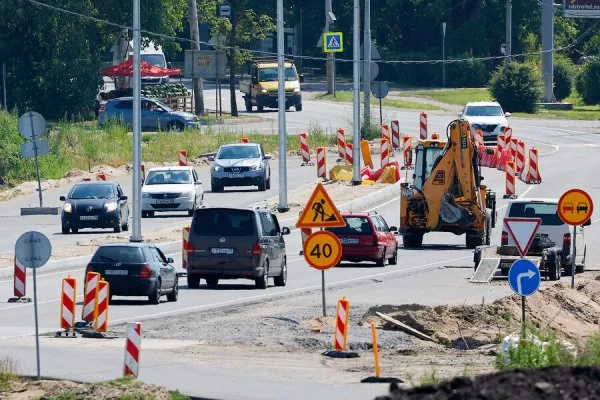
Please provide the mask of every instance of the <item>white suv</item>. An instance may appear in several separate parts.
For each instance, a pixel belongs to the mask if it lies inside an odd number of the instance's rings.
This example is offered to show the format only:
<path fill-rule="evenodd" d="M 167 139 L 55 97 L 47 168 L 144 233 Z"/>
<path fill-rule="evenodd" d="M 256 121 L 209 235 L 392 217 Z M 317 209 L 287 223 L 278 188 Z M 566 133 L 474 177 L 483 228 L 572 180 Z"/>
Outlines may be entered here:
<path fill-rule="evenodd" d="M 458 117 L 466 119 L 470 124 L 473 132 L 477 129 L 482 129 L 485 144 L 496 144 L 497 140 L 497 136 L 504 133 L 505 128 L 509 126 L 507 119 L 512 114 L 505 113 L 499 103 L 495 102 L 470 102 L 465 106 L 463 111 L 458 114 Z"/>
<path fill-rule="evenodd" d="M 142 217 L 152 217 L 156 212 L 187 211 L 188 215 L 192 216 L 195 210 L 202 205 L 204 193 L 202 183 L 193 167 L 187 166 L 174 166 L 172 167 L 163 167 L 153 168 L 149 171 L 142 188 Z"/>

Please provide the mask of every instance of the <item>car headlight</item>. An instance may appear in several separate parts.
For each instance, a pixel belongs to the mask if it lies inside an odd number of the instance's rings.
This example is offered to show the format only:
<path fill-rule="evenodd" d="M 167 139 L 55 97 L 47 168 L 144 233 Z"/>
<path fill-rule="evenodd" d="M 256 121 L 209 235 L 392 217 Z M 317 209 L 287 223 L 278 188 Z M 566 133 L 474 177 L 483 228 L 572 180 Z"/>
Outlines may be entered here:
<path fill-rule="evenodd" d="M 300 92 L 300 88 L 295 88 L 294 91 L 294 93 L 299 93 Z"/>
<path fill-rule="evenodd" d="M 67 213 L 71 213 L 72 211 L 72 204 L 70 203 L 64 203 L 63 207 L 63 211 Z"/>
<path fill-rule="evenodd" d="M 268 93 L 268 90 L 267 89 L 263 89 L 262 88 L 261 93 L 265 94 L 263 93 Z"/>
<path fill-rule="evenodd" d="M 151 197 L 150 193 L 144 192 L 142 192 L 142 198 L 151 198 Z"/>
<path fill-rule="evenodd" d="M 261 169 L 262 167 L 262 163 L 259 163 L 254 165 L 251 167 L 252 172 L 253 171 L 257 171 Z"/>
<path fill-rule="evenodd" d="M 185 198 L 193 198 L 194 196 L 194 192 L 192 191 L 188 191 L 190 192 L 185 192 L 181 193 L 180 197 Z"/>
<path fill-rule="evenodd" d="M 218 171 L 222 168 L 218 165 L 213 165 L 213 166 L 214 171 Z"/>
<path fill-rule="evenodd" d="M 112 212 L 116 210 L 117 208 L 117 203 L 115 202 L 108 202 L 110 203 L 106 203 L 104 207 L 106 212 Z"/>

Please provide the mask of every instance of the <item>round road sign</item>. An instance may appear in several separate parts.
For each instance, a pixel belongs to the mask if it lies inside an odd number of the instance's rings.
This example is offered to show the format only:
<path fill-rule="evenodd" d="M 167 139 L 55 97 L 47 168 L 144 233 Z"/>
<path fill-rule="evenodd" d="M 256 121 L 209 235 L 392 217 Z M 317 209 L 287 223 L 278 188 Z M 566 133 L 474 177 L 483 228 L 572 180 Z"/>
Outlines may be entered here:
<path fill-rule="evenodd" d="M 45 133 L 46 129 L 46 122 L 42 115 L 34 111 L 24 113 L 19 119 L 18 122 L 18 129 L 21 135 L 27 140 L 32 140 L 34 135 L 36 138 L 41 136 Z"/>
<path fill-rule="evenodd" d="M 593 203 L 589 194 L 582 190 L 578 189 L 571 189 L 564 193 L 560 198 L 558 204 L 558 213 L 562 221 L 569 225 L 574 226 L 582 225 L 591 218 L 593 211 Z"/>
<path fill-rule="evenodd" d="M 43 233 L 35 231 L 29 231 L 20 236 L 15 245 L 15 256 L 21 264 L 28 268 L 38 268 L 44 265 L 50 257 L 52 249 L 50 241 L 48 239 Z"/>
<path fill-rule="evenodd" d="M 371 92 L 377 99 L 381 99 L 385 98 L 388 94 L 389 92 L 389 88 L 387 83 L 383 81 L 375 81 L 371 83 Z"/>
<path fill-rule="evenodd" d="M 303 246 L 304 256 L 309 265 L 317 269 L 322 270 L 328 269 L 338 264 L 341 258 L 342 253 L 342 249 L 340 241 L 333 233 L 326 231 L 319 231 L 310 235 L 306 240 Z"/>

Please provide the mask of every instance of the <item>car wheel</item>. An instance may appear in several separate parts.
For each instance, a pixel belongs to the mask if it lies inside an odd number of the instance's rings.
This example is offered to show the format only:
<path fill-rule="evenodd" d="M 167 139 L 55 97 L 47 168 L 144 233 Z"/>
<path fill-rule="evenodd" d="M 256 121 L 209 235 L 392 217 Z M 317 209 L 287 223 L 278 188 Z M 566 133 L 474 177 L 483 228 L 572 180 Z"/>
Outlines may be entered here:
<path fill-rule="evenodd" d="M 182 122 L 178 121 L 171 121 L 168 125 L 168 127 L 169 131 L 174 132 L 181 132 L 184 130 L 184 126 Z"/>
<path fill-rule="evenodd" d="M 245 107 L 247 112 L 252 112 L 252 108 L 253 108 L 251 101 L 249 98 L 245 98 Z"/>
<path fill-rule="evenodd" d="M 205 278 L 207 284 L 209 288 L 215 288 L 218 286 L 219 278 L 215 277 L 209 277 Z"/>
<path fill-rule="evenodd" d="M 149 303 L 151 304 L 155 304 L 155 305 L 160 303 L 161 293 L 161 281 L 160 278 L 157 282 L 154 292 L 149 296 Z"/>
<path fill-rule="evenodd" d="M 582 262 L 581 264 L 576 265 L 576 271 L 577 273 L 581 273 L 585 272 L 585 262 L 587 247 L 584 247 L 584 253 L 583 257 Z"/>
<path fill-rule="evenodd" d="M 199 288 L 200 280 L 200 276 L 196 275 L 193 275 L 188 273 L 187 278 L 187 285 L 189 289 L 197 289 Z"/>
<path fill-rule="evenodd" d="M 148 212 L 144 211 L 143 210 L 141 214 L 142 218 L 147 218 L 148 216 Z"/>
<path fill-rule="evenodd" d="M 275 286 L 281 287 L 286 286 L 287 282 L 287 272 L 288 274 L 287 267 L 287 260 L 285 257 L 284 260 L 282 264 L 282 269 L 280 275 L 274 278 L 274 282 Z"/>
<path fill-rule="evenodd" d="M 269 265 L 268 261 L 265 261 L 264 274 L 260 277 L 255 279 L 255 284 L 256 288 L 261 289 L 266 289 L 268 286 L 268 277 Z"/>
<path fill-rule="evenodd" d="M 259 112 L 263 112 L 264 108 L 262 105 L 257 105 L 257 111 Z"/>
<path fill-rule="evenodd" d="M 62 232 L 62 234 L 69 234 L 70 230 L 70 228 L 63 225 L 61 230 Z"/>
<path fill-rule="evenodd" d="M 117 224 L 114 228 L 114 232 L 116 233 L 120 233 L 122 230 L 122 225 L 120 219 L 119 220 Z"/>
<path fill-rule="evenodd" d="M 265 174 L 261 183 L 259 183 L 258 188 L 259 191 L 266 191 L 267 187 L 267 183 L 266 176 Z"/>
<path fill-rule="evenodd" d="M 377 260 L 376 261 L 376 265 L 379 267 L 384 267 L 385 265 L 386 257 L 386 248 L 384 248 L 382 252 L 382 253 L 381 257 Z"/>
<path fill-rule="evenodd" d="M 295 110 L 298 112 L 302 111 L 302 103 L 298 103 L 297 105 L 296 103 Z"/>
<path fill-rule="evenodd" d="M 77 234 L 79 230 L 78 228 L 71 228 L 71 232 L 75 234 Z"/>
<path fill-rule="evenodd" d="M 219 185 L 213 184 L 211 184 L 211 191 L 214 193 L 218 193 L 223 191 L 224 187 Z"/>
<path fill-rule="evenodd" d="M 176 278 L 172 292 L 170 292 L 167 296 L 167 300 L 170 302 L 176 302 L 178 299 L 178 278 Z"/>
<path fill-rule="evenodd" d="M 124 231 L 128 231 L 129 229 L 129 223 L 127 219 L 122 227 L 123 232 Z"/>
<path fill-rule="evenodd" d="M 420 248 L 422 245 L 423 239 L 423 235 L 421 234 L 406 234 L 404 235 L 403 236 L 403 244 L 405 248 Z"/>
<path fill-rule="evenodd" d="M 109 305 L 113 304 L 113 296 L 111 293 L 109 296 Z"/>
<path fill-rule="evenodd" d="M 388 263 L 391 265 L 397 265 L 398 250 L 396 246 L 396 248 L 394 252 L 392 257 L 388 259 Z"/>
<path fill-rule="evenodd" d="M 553 261 L 549 261 L 547 267 L 547 275 L 548 279 L 553 281 L 558 280 L 560 279 L 561 269 L 560 262 L 560 258 L 558 257 Z"/>
<path fill-rule="evenodd" d="M 467 248 L 469 249 L 473 249 L 484 244 L 485 240 L 485 232 L 482 232 L 470 231 L 466 233 L 465 243 Z"/>
<path fill-rule="evenodd" d="M 266 189 L 269 190 L 271 189 L 271 178 L 269 175 L 269 177 L 266 184 Z"/>
<path fill-rule="evenodd" d="M 155 213 L 154 211 L 151 211 L 147 212 L 148 217 L 152 218 L 153 216 L 154 218 Z"/>

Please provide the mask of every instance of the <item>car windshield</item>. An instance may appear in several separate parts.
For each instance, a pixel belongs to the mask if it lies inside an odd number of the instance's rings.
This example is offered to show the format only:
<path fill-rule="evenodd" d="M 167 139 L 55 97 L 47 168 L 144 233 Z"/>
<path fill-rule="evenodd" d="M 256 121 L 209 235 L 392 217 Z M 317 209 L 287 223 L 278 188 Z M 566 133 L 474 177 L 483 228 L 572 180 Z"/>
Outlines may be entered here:
<path fill-rule="evenodd" d="M 497 106 L 468 106 L 465 111 L 465 116 L 504 116 L 501 107 Z"/>
<path fill-rule="evenodd" d="M 541 218 L 542 222 L 542 225 L 547 225 L 559 226 L 565 224 L 560 218 L 557 211 L 557 204 L 547 203 L 536 203 L 516 202 L 511 204 L 508 217 L 533 218 Z"/>
<path fill-rule="evenodd" d="M 220 149 L 218 154 L 217 159 L 225 160 L 230 159 L 246 159 L 259 158 L 259 151 L 257 146 L 225 146 Z"/>
<path fill-rule="evenodd" d="M 263 82 L 272 81 L 278 81 L 278 71 L 276 67 L 270 68 L 259 68 L 259 81 Z M 298 76 L 294 67 L 285 67 L 285 81 L 294 81 L 298 80 Z"/>
<path fill-rule="evenodd" d="M 150 64 L 164 68 L 166 67 L 164 55 L 160 54 L 141 54 L 141 59 L 149 63 Z"/>
<path fill-rule="evenodd" d="M 204 236 L 250 236 L 254 234 L 254 213 L 247 210 L 232 210 L 204 209 L 206 210 L 197 211 L 192 223 L 192 232 L 197 235 Z"/>
<path fill-rule="evenodd" d="M 84 185 L 77 185 L 73 187 L 69 196 L 69 199 L 109 199 L 115 197 L 114 192 L 113 186 L 104 184 L 100 185 L 91 185 L 88 184 Z"/>
<path fill-rule="evenodd" d="M 336 235 L 365 235 L 372 234 L 372 228 L 368 217 L 343 217 L 346 222 L 346 226 L 342 227 L 328 228 L 328 230 Z"/>
<path fill-rule="evenodd" d="M 159 170 L 157 171 L 150 171 L 147 178 L 145 182 L 146 185 L 153 185 L 176 184 L 192 184 L 192 177 L 190 171 L 182 170 Z"/>
<path fill-rule="evenodd" d="M 125 264 L 132 263 L 144 263 L 144 258 L 142 250 L 140 247 L 128 246 L 100 246 L 92 258 L 92 262 L 105 263 L 115 263 L 117 262 Z"/>
<path fill-rule="evenodd" d="M 155 100 L 152 101 L 164 109 L 168 112 L 173 112 L 176 111 L 167 105 L 159 101 Z"/>

